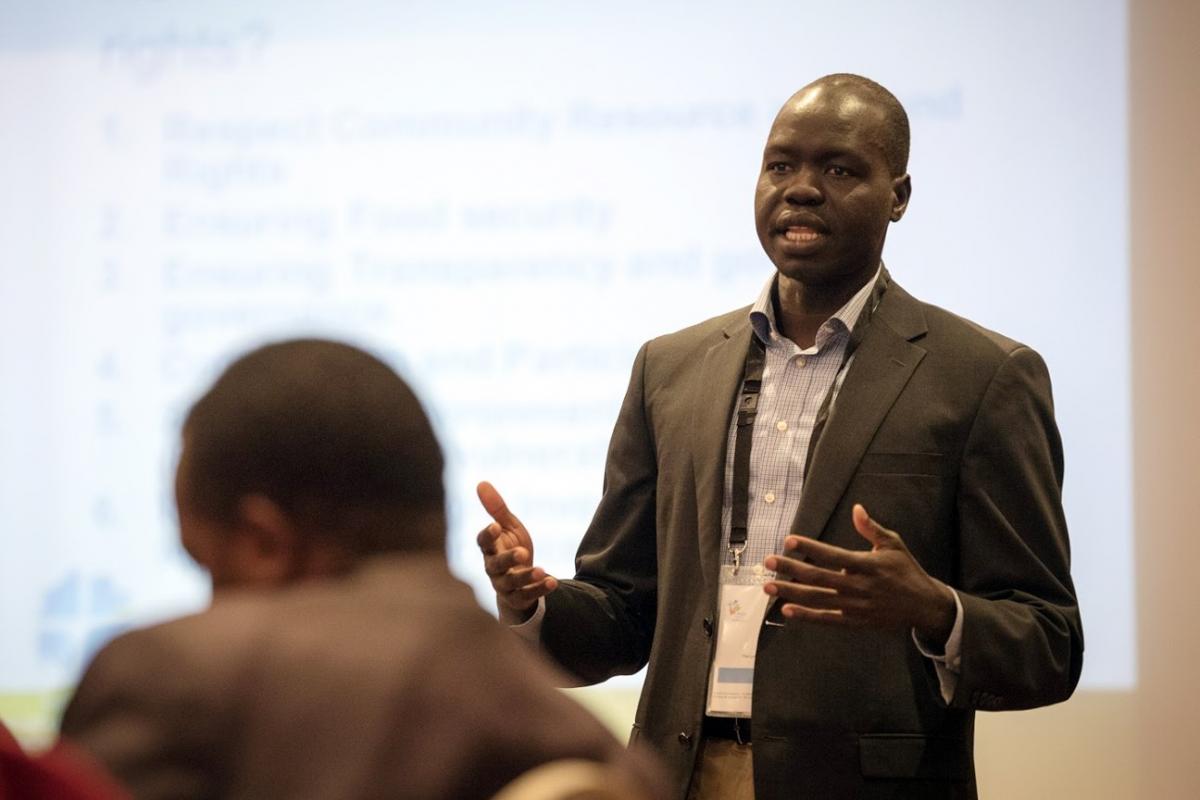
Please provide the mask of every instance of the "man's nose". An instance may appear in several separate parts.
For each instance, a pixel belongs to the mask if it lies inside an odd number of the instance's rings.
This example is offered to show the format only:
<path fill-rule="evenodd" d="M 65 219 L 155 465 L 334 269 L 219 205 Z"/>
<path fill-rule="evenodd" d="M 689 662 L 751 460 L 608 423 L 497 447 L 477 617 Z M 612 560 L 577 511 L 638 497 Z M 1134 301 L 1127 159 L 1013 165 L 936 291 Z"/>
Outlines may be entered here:
<path fill-rule="evenodd" d="M 786 186 L 783 195 L 786 202 L 793 205 L 816 205 L 823 202 L 823 194 L 820 184 L 819 175 L 814 169 L 804 168 L 796 171 Z"/>

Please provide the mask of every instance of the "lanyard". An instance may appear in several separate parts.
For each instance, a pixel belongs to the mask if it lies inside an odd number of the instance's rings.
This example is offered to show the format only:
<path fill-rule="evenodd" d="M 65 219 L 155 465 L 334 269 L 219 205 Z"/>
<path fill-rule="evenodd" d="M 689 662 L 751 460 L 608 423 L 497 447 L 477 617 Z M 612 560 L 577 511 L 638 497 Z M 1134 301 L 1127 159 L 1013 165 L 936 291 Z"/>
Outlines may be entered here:
<path fill-rule="evenodd" d="M 753 428 L 756 420 L 765 364 L 765 343 L 752 331 L 744 367 L 742 384 L 737 407 L 738 411 L 734 455 L 731 526 L 729 550 L 734 562 L 733 566 L 734 574 L 740 569 L 741 557 L 747 546 L 748 535 L 749 479 Z M 878 305 L 888 285 L 886 272 L 881 272 L 873 287 L 869 298 L 852 330 L 833 381 L 818 410 L 805 458 L 804 477 L 807 478 L 815 450 L 829 418 L 834 395 L 844 371 L 864 337 Z"/>

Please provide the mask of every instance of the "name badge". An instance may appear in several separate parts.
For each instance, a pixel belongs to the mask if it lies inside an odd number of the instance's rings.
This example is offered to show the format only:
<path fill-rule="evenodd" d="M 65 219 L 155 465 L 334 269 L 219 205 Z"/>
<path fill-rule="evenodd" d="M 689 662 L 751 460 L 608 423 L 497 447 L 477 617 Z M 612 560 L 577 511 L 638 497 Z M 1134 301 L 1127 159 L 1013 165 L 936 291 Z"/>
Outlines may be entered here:
<path fill-rule="evenodd" d="M 759 563 L 751 567 L 723 566 L 721 574 L 716 650 L 711 668 L 706 713 L 711 716 L 728 717 L 750 717 L 754 667 L 758 638 L 770 598 L 763 590 L 763 584 L 774 576 Z"/>

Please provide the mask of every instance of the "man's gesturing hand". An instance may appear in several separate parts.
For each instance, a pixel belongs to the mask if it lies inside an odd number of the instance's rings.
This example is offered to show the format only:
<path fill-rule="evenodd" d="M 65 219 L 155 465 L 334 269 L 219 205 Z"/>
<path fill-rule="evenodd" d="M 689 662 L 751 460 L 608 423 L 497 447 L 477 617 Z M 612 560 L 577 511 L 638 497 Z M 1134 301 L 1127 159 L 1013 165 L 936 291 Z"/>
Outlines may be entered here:
<path fill-rule="evenodd" d="M 785 550 L 794 552 L 796 558 L 773 555 L 764 560 L 765 567 L 777 573 L 777 579 L 764 585 L 765 592 L 786 601 L 781 610 L 785 617 L 821 623 L 878 627 L 912 627 L 923 641 L 942 643 L 948 638 L 955 620 L 956 606 L 952 589 L 926 573 L 913 557 L 898 534 L 881 526 L 870 517 L 862 505 L 856 504 L 852 513 L 854 528 L 873 548 L 869 551 L 853 551 L 833 546 L 804 537 L 790 536 L 785 539 Z"/>
<path fill-rule="evenodd" d="M 538 600 L 557 588 L 557 580 L 538 567 L 533 566 L 533 542 L 526 528 L 509 510 L 497 490 L 489 482 L 480 482 L 477 487 L 477 494 L 484 508 L 494 520 L 477 535 L 477 543 L 484 557 L 485 570 L 497 595 L 497 603 L 502 621 L 513 624 L 525 621 L 531 616 Z"/>

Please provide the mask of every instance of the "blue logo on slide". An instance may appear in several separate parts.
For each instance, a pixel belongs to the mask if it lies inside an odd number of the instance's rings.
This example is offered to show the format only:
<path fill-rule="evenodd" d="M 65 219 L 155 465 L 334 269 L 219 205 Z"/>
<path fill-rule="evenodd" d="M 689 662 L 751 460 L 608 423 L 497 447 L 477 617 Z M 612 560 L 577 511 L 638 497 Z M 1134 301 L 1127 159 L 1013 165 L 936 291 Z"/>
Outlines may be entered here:
<path fill-rule="evenodd" d="M 111 578 L 103 575 L 86 577 L 72 571 L 43 596 L 37 654 L 42 662 L 51 664 L 73 674 L 78 673 L 86 660 L 100 647 L 128 626 L 122 619 L 128 603 L 128 595 L 119 589 Z"/>

